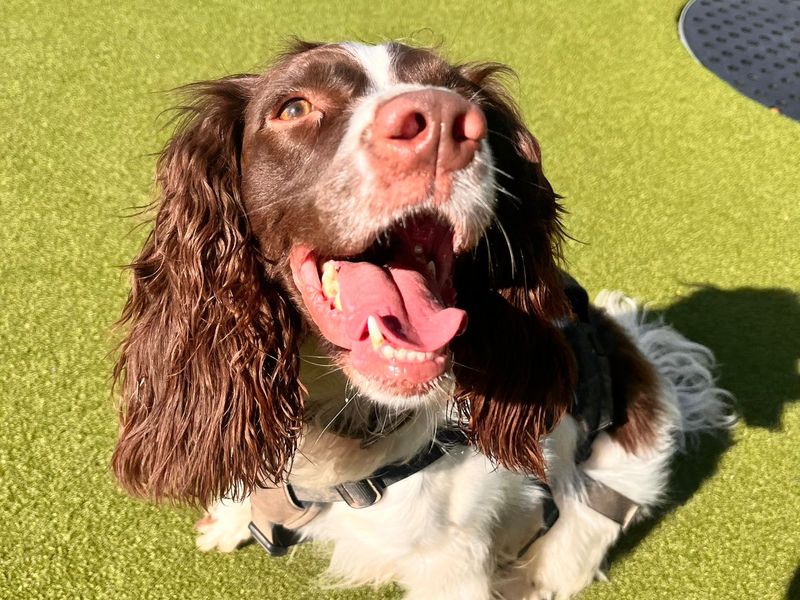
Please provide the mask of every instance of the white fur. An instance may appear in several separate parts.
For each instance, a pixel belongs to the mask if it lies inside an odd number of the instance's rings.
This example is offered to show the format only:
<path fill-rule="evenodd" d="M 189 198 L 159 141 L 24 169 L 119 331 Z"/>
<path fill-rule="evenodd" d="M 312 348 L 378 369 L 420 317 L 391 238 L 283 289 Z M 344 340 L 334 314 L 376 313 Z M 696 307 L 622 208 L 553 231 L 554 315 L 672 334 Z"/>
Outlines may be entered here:
<path fill-rule="evenodd" d="M 343 48 L 357 59 L 364 69 L 371 83 L 371 89 L 374 91 L 382 91 L 389 87 L 395 82 L 394 73 L 392 66 L 392 58 L 388 45 L 370 45 L 353 42 L 342 43 Z"/>
<path fill-rule="evenodd" d="M 660 320 L 648 321 L 646 311 L 639 309 L 634 300 L 619 292 L 602 291 L 595 302 L 623 326 L 636 342 L 641 352 L 652 361 L 671 400 L 668 405 L 671 414 L 677 421 L 671 424 L 677 433 L 676 441 L 683 450 L 686 435 L 709 430 L 730 428 L 737 420 L 730 409 L 732 397 L 728 392 L 716 386 L 713 371 L 715 364 L 713 353 L 707 348 L 689 340 Z"/>
<path fill-rule="evenodd" d="M 660 400 L 666 416 L 656 427 L 656 443 L 636 454 L 628 453 L 607 434 L 597 436 L 590 459 L 578 467 L 573 459 L 578 437 L 575 421 L 567 415 L 544 442 L 552 492 L 561 514 L 553 529 L 533 544 L 520 560 L 514 560 L 534 525 L 541 520 L 543 490 L 528 478 L 496 467 L 472 449 L 457 448 L 428 468 L 388 488 L 381 501 L 369 508 L 353 509 L 342 503 L 332 505 L 300 531 L 306 537 L 333 544 L 329 574 L 349 584 L 380 584 L 395 581 L 414 599 L 569 599 L 599 577 L 603 558 L 620 533 L 620 526 L 585 505 L 583 491 L 584 473 L 640 503 L 642 515 L 663 498 L 671 457 L 684 446 L 684 435 L 710 429 L 728 427 L 734 422 L 726 403 L 727 393 L 714 386 L 712 353 L 660 323 L 646 323 L 633 301 L 619 293 L 601 294 L 598 304 L 623 326 L 658 370 L 661 378 Z M 291 479 L 304 485 L 324 485 L 361 478 L 379 465 L 409 457 L 431 440 L 433 430 L 447 418 L 445 409 L 430 411 L 368 448 L 360 449 L 355 441 L 318 430 L 327 417 L 321 418 L 305 435 Z M 233 505 L 225 501 L 210 510 L 215 521 L 197 541 L 202 548 L 228 549 L 244 540 L 250 504 Z"/>
<path fill-rule="evenodd" d="M 340 215 L 358 215 L 364 198 L 379 197 L 382 190 L 365 155 L 363 140 L 368 136 L 378 108 L 389 100 L 403 93 L 424 90 L 436 90 L 455 95 L 454 90 L 444 87 L 399 82 L 393 67 L 391 52 L 387 45 L 372 46 L 351 42 L 342 45 L 345 51 L 358 60 L 370 82 L 367 93 L 354 103 L 348 126 L 331 163 L 332 180 L 327 185 L 350 192 L 349 204 L 337 207 Z M 464 168 L 453 174 L 452 192 L 447 204 L 435 205 L 432 197 L 416 205 L 413 210 L 418 212 L 437 211 L 452 224 L 455 232 L 455 245 L 457 249 L 474 247 L 493 219 L 497 191 L 503 191 L 496 183 L 494 162 L 488 142 L 484 139 L 480 143 L 474 159 Z M 384 223 L 367 223 L 354 217 L 347 228 L 363 238 L 365 233 L 387 229 L 396 219 L 404 217 L 409 210 L 389 216 Z M 370 231 L 358 231 L 366 227 Z"/>
<path fill-rule="evenodd" d="M 455 227 L 457 247 L 473 247 L 492 221 L 496 202 L 496 192 L 500 189 L 496 182 L 494 162 L 489 143 L 484 139 L 480 143 L 474 159 L 465 167 L 453 174 L 453 183 L 451 196 L 446 204 L 435 205 L 432 197 L 416 205 L 414 211 L 434 211 L 441 214 Z M 368 134 L 378 108 L 387 101 L 403 93 L 424 90 L 437 90 L 450 94 L 456 94 L 448 88 L 415 84 L 398 83 L 379 88 L 361 98 L 354 104 L 348 126 L 332 162 L 334 172 L 339 173 L 343 180 L 337 184 L 336 177 L 331 185 L 345 189 L 353 188 L 353 168 L 357 175 L 356 193 L 349 199 L 353 206 L 338 207 L 341 213 L 357 215 L 364 198 L 380 195 L 381 191 L 364 151 L 363 140 Z M 372 229 L 386 229 L 399 215 L 393 215 L 384 223 L 366 224 Z M 365 226 L 355 219 L 351 227 L 356 228 Z"/>

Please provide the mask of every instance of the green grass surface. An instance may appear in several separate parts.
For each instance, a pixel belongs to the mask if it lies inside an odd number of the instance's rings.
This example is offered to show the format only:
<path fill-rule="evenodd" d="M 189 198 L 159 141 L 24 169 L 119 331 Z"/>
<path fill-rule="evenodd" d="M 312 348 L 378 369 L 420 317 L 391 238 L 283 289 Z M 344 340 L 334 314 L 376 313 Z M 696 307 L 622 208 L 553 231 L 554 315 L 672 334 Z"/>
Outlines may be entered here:
<path fill-rule="evenodd" d="M 158 115 L 171 101 L 158 92 L 192 80 L 259 68 L 284 37 L 293 33 L 312 39 L 381 39 L 414 36 L 420 42 L 443 40 L 445 53 L 458 60 L 493 59 L 508 63 L 520 74 L 516 94 L 543 147 L 546 171 L 569 207 L 568 229 L 579 240 L 566 247 L 571 270 L 594 293 L 605 287 L 622 289 L 662 309 L 683 331 L 714 348 L 723 363 L 722 384 L 737 394 L 742 421 L 729 446 L 704 443 L 699 456 L 679 463 L 672 502 L 658 519 L 638 528 L 614 551 L 608 583 L 594 585 L 582 599 L 733 598 L 800 598 L 800 416 L 798 376 L 800 310 L 798 306 L 800 206 L 800 125 L 744 98 L 691 60 L 678 41 L 675 25 L 681 2 L 550 2 L 486 0 L 451 4 L 412 0 L 400 3 L 358 2 L 184 2 L 167 5 L 73 1 L 46 4 L 5 0 L 0 7 L 0 253 L 0 598 L 394 598 L 396 589 L 332 591 L 315 583 L 325 562 L 307 547 L 289 559 L 271 560 L 253 545 L 232 555 L 202 554 L 193 548 L 193 510 L 147 505 L 118 493 L 107 469 L 116 431 L 109 385 L 111 328 L 124 300 L 127 284 L 118 267 L 133 257 L 145 234 L 123 215 L 150 199 L 153 157 L 168 135 Z"/>

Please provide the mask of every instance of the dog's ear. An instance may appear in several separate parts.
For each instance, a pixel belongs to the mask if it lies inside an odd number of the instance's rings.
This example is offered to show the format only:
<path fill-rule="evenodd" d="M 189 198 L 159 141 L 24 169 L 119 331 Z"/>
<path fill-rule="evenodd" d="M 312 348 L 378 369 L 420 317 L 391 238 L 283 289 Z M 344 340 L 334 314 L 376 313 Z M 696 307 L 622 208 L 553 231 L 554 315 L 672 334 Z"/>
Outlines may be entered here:
<path fill-rule="evenodd" d="M 506 467 L 545 476 L 540 440 L 558 421 L 570 404 L 575 367 L 571 351 L 555 323 L 571 314 L 558 264 L 563 233 L 559 218 L 561 211 L 558 199 L 542 172 L 539 145 L 525 126 L 517 108 L 498 79 L 509 70 L 495 63 L 463 66 L 460 73 L 473 86 L 472 95 L 485 112 L 489 130 L 489 142 L 495 164 L 496 196 L 496 217 L 473 255 L 462 258 L 456 273 L 459 302 L 469 315 L 469 327 L 455 345 L 456 373 L 459 386 L 458 398 L 473 440 L 482 451 Z"/>
<path fill-rule="evenodd" d="M 206 505 L 225 494 L 242 495 L 255 485 L 280 477 L 294 450 L 302 418 L 302 397 L 298 377 L 299 316 L 273 278 L 250 233 L 240 194 L 240 159 L 246 107 L 254 91 L 256 77 L 243 75 L 188 86 L 191 102 L 184 109 L 184 120 L 159 157 L 156 180 L 160 193 L 154 227 L 132 267 L 133 284 L 120 321 L 126 331 L 115 370 L 115 381 L 121 392 L 119 439 L 111 463 L 120 484 L 129 492 L 153 499 L 177 499 Z"/>

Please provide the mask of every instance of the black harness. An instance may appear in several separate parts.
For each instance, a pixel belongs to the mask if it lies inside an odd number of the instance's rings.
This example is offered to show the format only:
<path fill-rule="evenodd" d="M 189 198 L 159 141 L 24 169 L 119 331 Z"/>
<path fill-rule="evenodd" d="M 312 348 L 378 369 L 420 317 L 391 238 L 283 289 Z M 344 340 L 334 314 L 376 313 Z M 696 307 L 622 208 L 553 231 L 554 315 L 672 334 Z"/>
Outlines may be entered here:
<path fill-rule="evenodd" d="M 563 274 L 564 288 L 576 318 L 562 325 L 561 329 L 570 345 L 576 360 L 577 370 L 577 381 L 572 405 L 569 411 L 578 424 L 582 438 L 576 451 L 575 461 L 579 464 L 588 459 L 591 454 L 591 446 L 598 434 L 613 425 L 614 403 L 609 364 L 605 349 L 598 338 L 598 331 L 593 314 L 589 309 L 589 300 L 587 292 L 569 274 Z"/>
<path fill-rule="evenodd" d="M 380 501 L 386 488 L 432 465 L 454 448 L 467 445 L 467 435 L 459 429 L 446 429 L 438 433 L 434 442 L 407 462 L 383 466 L 367 478 L 320 489 L 307 489 L 287 483 L 269 488 L 257 488 L 251 496 L 252 520 L 249 527 L 254 538 L 271 556 L 283 556 L 291 546 L 303 541 L 297 530 L 316 517 L 325 506 L 342 502 L 355 509 L 369 507 Z M 564 287 L 576 318 L 559 324 L 572 348 L 577 364 L 577 382 L 570 414 L 577 421 L 581 437 L 576 450 L 575 461 L 578 465 L 590 457 L 592 444 L 598 434 L 613 425 L 614 404 L 608 359 L 598 336 L 586 291 L 569 275 L 564 274 Z M 625 528 L 639 508 L 633 501 L 583 473 L 584 503 Z M 536 483 L 548 492 L 543 503 L 543 522 L 519 551 L 517 556 L 521 558 L 534 542 L 548 531 L 558 519 L 559 512 L 547 485 L 536 479 Z"/>

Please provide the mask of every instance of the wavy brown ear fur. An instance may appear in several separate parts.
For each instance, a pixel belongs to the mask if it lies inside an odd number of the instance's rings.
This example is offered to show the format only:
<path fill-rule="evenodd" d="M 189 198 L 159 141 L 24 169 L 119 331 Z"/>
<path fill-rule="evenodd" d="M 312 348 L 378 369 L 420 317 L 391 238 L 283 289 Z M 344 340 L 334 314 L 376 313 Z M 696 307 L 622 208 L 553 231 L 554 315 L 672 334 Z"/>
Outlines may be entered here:
<path fill-rule="evenodd" d="M 558 267 L 562 234 L 559 201 L 542 173 L 538 144 L 523 123 L 518 110 L 497 77 L 509 73 L 508 69 L 494 63 L 462 66 L 462 75 L 475 86 L 476 98 L 487 116 L 490 143 L 496 164 L 497 198 L 496 218 L 473 255 L 461 261 L 456 271 L 459 304 L 469 312 L 469 327 L 455 347 L 459 405 L 468 420 L 471 438 L 481 451 L 509 468 L 545 476 L 540 438 L 556 424 L 570 404 L 575 367 L 571 351 L 553 321 L 571 314 Z"/>
<path fill-rule="evenodd" d="M 154 499 L 166 498 L 206 504 L 228 493 L 240 496 L 254 485 L 280 476 L 295 447 L 295 440 L 301 426 L 302 400 L 298 380 L 297 338 L 300 318 L 269 274 L 269 267 L 260 255 L 249 232 L 240 194 L 240 157 L 245 110 L 254 86 L 253 76 L 236 76 L 186 87 L 192 101 L 184 110 L 184 120 L 158 160 L 157 181 L 161 195 L 154 227 L 137 259 L 132 264 L 133 284 L 120 322 L 128 328 L 113 375 L 121 393 L 119 438 L 111 463 L 121 485 L 131 493 Z"/>

